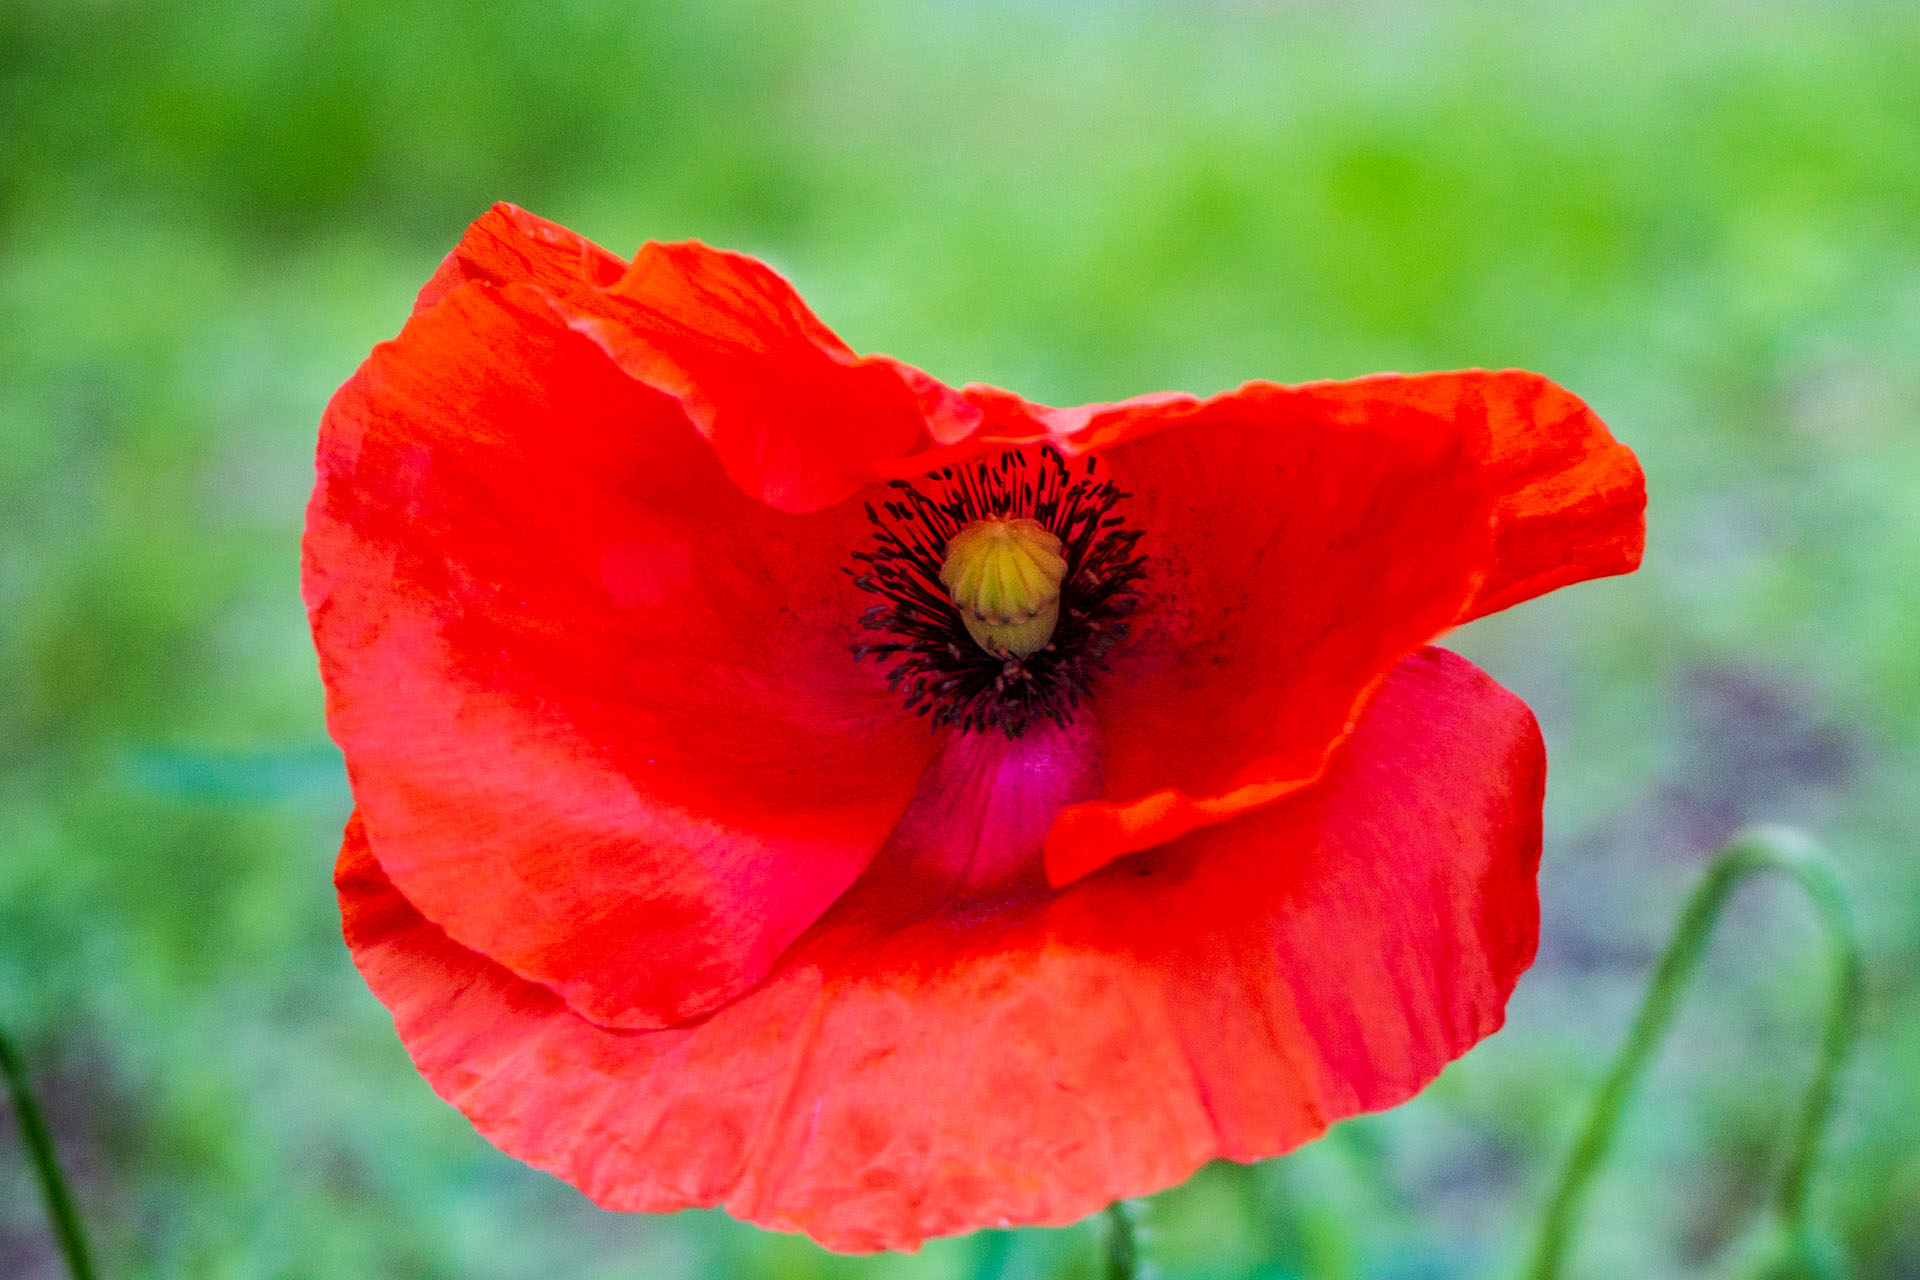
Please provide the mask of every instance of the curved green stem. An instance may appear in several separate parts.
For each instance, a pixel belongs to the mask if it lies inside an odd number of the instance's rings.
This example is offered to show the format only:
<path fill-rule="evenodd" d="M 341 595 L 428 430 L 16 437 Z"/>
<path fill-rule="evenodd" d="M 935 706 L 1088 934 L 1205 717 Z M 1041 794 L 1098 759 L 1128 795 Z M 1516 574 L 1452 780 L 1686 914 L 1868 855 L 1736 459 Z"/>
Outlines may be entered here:
<path fill-rule="evenodd" d="M 5 1035 L 0 1032 L 0 1075 L 4 1075 L 27 1151 L 34 1166 L 53 1226 L 69 1271 L 74 1280 L 94 1280 L 85 1234 L 70 1192 L 58 1164 L 51 1134 L 29 1085 L 23 1064 Z"/>
<path fill-rule="evenodd" d="M 1690 898 L 1661 959 L 1625 1041 L 1596 1094 L 1586 1124 L 1569 1155 L 1545 1211 L 1526 1277 L 1530 1280 L 1558 1280 L 1588 1189 L 1608 1151 L 1627 1101 L 1668 1028 L 1723 909 L 1736 888 L 1751 875 L 1770 871 L 1799 886 L 1813 902 L 1822 926 L 1832 974 L 1832 992 L 1815 1068 L 1793 1127 L 1775 1199 L 1777 1213 L 1788 1226 L 1804 1226 L 1808 1185 L 1833 1106 L 1837 1079 L 1857 1029 L 1861 997 L 1861 958 L 1844 896 L 1835 877 L 1799 833 L 1777 828 L 1744 832 L 1718 856 Z"/>
<path fill-rule="evenodd" d="M 1110 1205 L 1106 1212 L 1108 1223 L 1105 1280 L 1137 1280 L 1140 1275 L 1139 1251 L 1134 1223 L 1130 1209 L 1123 1200 Z"/>

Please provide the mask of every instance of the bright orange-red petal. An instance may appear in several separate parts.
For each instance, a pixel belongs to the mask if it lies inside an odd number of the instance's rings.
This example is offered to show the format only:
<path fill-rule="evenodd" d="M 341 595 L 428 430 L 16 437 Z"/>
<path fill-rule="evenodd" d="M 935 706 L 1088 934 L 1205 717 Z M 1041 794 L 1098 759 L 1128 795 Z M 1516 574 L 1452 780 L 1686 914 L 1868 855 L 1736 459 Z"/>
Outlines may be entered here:
<path fill-rule="evenodd" d="M 1382 375 L 1348 384 L 1372 403 L 1399 403 L 1445 418 L 1485 427 L 1474 432 L 1494 501 L 1494 557 L 1487 576 L 1460 620 L 1482 616 L 1578 581 L 1631 572 L 1639 566 L 1645 542 L 1645 479 L 1633 452 L 1613 438 L 1602 420 L 1577 397 L 1542 376 L 1521 370 L 1471 371 L 1415 376 Z"/>
<path fill-rule="evenodd" d="M 1087 877 L 1063 891 L 1020 891 L 930 907 L 886 857 L 794 947 L 763 985 L 696 1025 L 649 1032 L 616 1032 L 585 1021 L 545 990 L 451 942 L 392 887 L 355 822 L 337 876 L 349 946 L 427 1080 L 503 1150 L 567 1179 L 608 1208 L 654 1211 L 713 1204 L 765 1226 L 805 1231 L 833 1249 L 911 1248 L 927 1237 L 985 1226 L 1072 1222 L 1117 1198 L 1176 1184 L 1207 1159 L 1268 1157 L 1315 1136 L 1340 1117 L 1401 1102 L 1501 1022 L 1508 993 L 1533 954 L 1537 922 L 1534 883 L 1545 760 L 1527 708 L 1457 656 L 1428 650 L 1394 671 L 1316 788 Z"/>
<path fill-rule="evenodd" d="M 689 416 L 713 444 L 729 474 L 744 490 L 785 511 L 810 511 L 841 501 L 870 481 L 875 460 L 909 453 L 925 438 L 926 421 L 916 392 L 888 362 L 862 361 L 818 321 L 783 278 L 753 259 L 691 243 L 645 245 L 626 275 L 607 292 L 608 317 L 586 316 L 577 322 L 629 373 L 680 398 Z"/>
<path fill-rule="evenodd" d="M 417 296 L 414 311 L 422 312 L 464 283 L 515 284 L 537 288 L 551 297 L 583 300 L 619 279 L 627 269 L 626 261 L 563 226 L 506 203 L 498 203 L 474 222 Z"/>
<path fill-rule="evenodd" d="M 1451 422 L 1389 405 L 1351 413 L 1309 390 L 1262 387 L 1206 402 L 1164 405 L 1152 411 L 1154 428 L 1111 439 L 1096 454 L 1128 498 L 1122 511 L 1148 561 L 1143 600 L 1088 706 L 1106 733 L 1107 775 L 1101 798 L 1064 811 L 1047 844 L 1048 875 L 1063 884 L 1106 862 L 1266 803 L 1311 782 L 1378 684 L 1402 658 L 1450 626 L 1479 586 L 1490 554 L 1489 501 L 1471 437 Z"/>
<path fill-rule="evenodd" d="M 420 909 L 453 937 L 610 1025 L 659 1025 L 699 1014 L 750 986 L 866 865 L 904 808 L 933 745 L 872 668 L 850 659 L 864 598 L 841 568 L 868 528 L 858 508 L 787 516 L 740 492 L 674 399 L 629 378 L 532 286 L 458 284 L 370 357 L 327 408 L 305 547 L 304 585 L 328 693 L 329 727 L 344 751 L 358 804 L 388 872 Z"/>
<path fill-rule="evenodd" d="M 1483 582 L 1460 621 L 1489 614 L 1570 583 L 1631 572 L 1640 564 L 1645 534 L 1645 481 L 1635 456 L 1582 400 L 1545 377 L 1525 370 L 1468 370 L 1413 375 L 1379 374 L 1346 381 L 1310 383 L 1288 388 L 1258 381 L 1205 400 L 1181 393 L 1155 393 L 1120 402 L 1058 409 L 1035 405 L 1008 391 L 976 384 L 964 388 L 964 397 L 982 416 L 982 425 L 966 450 L 1046 441 L 1070 454 L 1093 453 L 1192 421 L 1217 405 L 1292 397 L 1332 421 L 1411 413 L 1424 416 L 1441 431 L 1462 433 L 1471 443 L 1492 498 L 1493 553 Z"/>
<path fill-rule="evenodd" d="M 460 283 L 521 284 L 540 289 L 574 327 L 593 338 L 631 376 L 680 400 L 682 408 L 715 448 L 729 476 L 747 492 L 782 510 L 805 513 L 845 500 L 900 456 L 962 438 L 974 430 L 981 413 L 938 380 L 889 356 L 858 356 L 810 311 L 786 279 L 756 259 L 693 242 L 647 243 L 629 264 L 557 224 L 502 203 L 475 222 L 420 295 L 417 312 Z"/>
<path fill-rule="evenodd" d="M 1206 400 L 1174 392 L 1055 410 L 993 387 L 970 385 L 962 394 L 983 416 L 978 432 L 960 444 L 899 462 L 898 472 L 986 450 L 1046 442 L 1067 455 L 1100 457 L 1128 492 L 1127 519 L 1148 531 L 1152 596 L 1093 703 L 1109 737 L 1109 780 L 1101 798 L 1063 812 L 1048 846 L 1048 876 L 1060 884 L 1116 858 L 1268 802 L 1310 782 L 1383 671 L 1402 654 L 1460 623 L 1578 580 L 1632 571 L 1644 546 L 1644 481 L 1634 456 L 1578 398 L 1535 373 L 1473 370 L 1286 386 L 1257 382 Z M 1391 486 L 1424 471 L 1429 480 L 1400 499 Z M 1484 521 L 1478 537 L 1463 521 Z"/>

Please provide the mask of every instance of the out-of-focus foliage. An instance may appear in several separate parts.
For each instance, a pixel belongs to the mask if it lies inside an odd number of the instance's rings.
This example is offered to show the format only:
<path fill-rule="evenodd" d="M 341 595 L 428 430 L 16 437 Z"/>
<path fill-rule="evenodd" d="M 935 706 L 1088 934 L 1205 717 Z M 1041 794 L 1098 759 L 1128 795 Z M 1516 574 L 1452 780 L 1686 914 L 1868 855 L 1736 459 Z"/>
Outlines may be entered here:
<path fill-rule="evenodd" d="M 1869 1019 L 1817 1205 L 1858 1277 L 1920 1277 L 1920 8 L 1904 0 L 1521 3 L 817 0 L 811 4 L 0 1 L 0 1021 L 24 1040 L 114 1277 L 1090 1277 L 1090 1232 L 985 1233 L 904 1258 L 845 1259 L 708 1214 L 618 1218 L 494 1152 L 421 1084 L 338 944 L 328 869 L 347 801 L 297 600 L 298 536 L 319 409 L 475 214 L 509 198 L 629 253 L 644 237 L 694 237 L 767 255 L 853 344 L 1056 401 L 1467 364 L 1537 367 L 1588 397 L 1644 458 L 1653 496 L 1647 569 L 1478 624 L 1456 642 L 1537 707 L 1553 753 L 1543 951 L 1505 1030 L 1416 1102 L 1263 1168 L 1215 1167 L 1148 1208 L 1149 1250 L 1168 1277 L 1417 1278 L 1505 1271 L 1572 1123 L 1703 854 L 1749 819 L 1801 823 L 1839 849 L 1869 945 Z M 1742 898 L 1598 1198 L 1579 1267 L 1588 1276 L 1698 1276 L 1747 1230 L 1810 1052 L 1821 984 L 1807 911 L 1785 895 Z M 0 1133 L 0 1276 L 57 1274 L 12 1132 Z"/>

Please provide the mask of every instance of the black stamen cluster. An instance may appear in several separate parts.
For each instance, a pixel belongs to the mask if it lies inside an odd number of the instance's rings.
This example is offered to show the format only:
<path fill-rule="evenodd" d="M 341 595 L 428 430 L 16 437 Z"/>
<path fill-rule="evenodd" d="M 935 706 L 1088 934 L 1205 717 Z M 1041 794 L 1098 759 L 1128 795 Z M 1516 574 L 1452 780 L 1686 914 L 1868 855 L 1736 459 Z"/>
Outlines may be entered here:
<path fill-rule="evenodd" d="M 863 625 L 890 638 L 853 646 L 856 659 L 871 656 L 886 665 L 889 685 L 905 694 L 907 709 L 930 716 L 935 729 L 953 724 L 968 732 L 996 728 L 1017 739 L 1039 717 L 1064 727 L 1128 627 L 1126 620 L 1138 605 L 1145 558 L 1133 553 L 1141 532 L 1127 529 L 1114 509 L 1126 495 L 1097 475 L 1093 457 L 1076 478 L 1058 452 L 1044 448 L 1034 452 L 1014 451 L 930 473 L 924 483 L 943 495 L 935 500 L 910 481 L 890 482 L 899 497 L 866 509 L 875 529 L 875 547 L 853 554 L 868 567 L 854 573 L 857 586 L 882 598 L 862 614 Z M 974 520 L 1024 518 L 1036 520 L 1061 541 L 1067 572 L 1062 582 L 1059 621 L 1048 645 L 1025 658 L 988 654 L 969 635 L 939 576 L 948 540 Z"/>

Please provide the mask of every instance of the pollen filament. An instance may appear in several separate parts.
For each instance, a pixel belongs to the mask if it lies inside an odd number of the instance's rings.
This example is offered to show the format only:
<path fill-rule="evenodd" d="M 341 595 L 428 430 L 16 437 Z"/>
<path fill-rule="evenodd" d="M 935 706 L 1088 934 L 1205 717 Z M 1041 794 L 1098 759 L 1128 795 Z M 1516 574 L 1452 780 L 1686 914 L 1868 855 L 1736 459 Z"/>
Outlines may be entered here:
<path fill-rule="evenodd" d="M 947 543 L 939 576 L 974 641 L 989 654 L 1025 658 L 1046 647 L 1058 625 L 1061 585 L 1068 569 L 1060 539 L 1032 518 L 974 520 L 963 528 Z"/>

